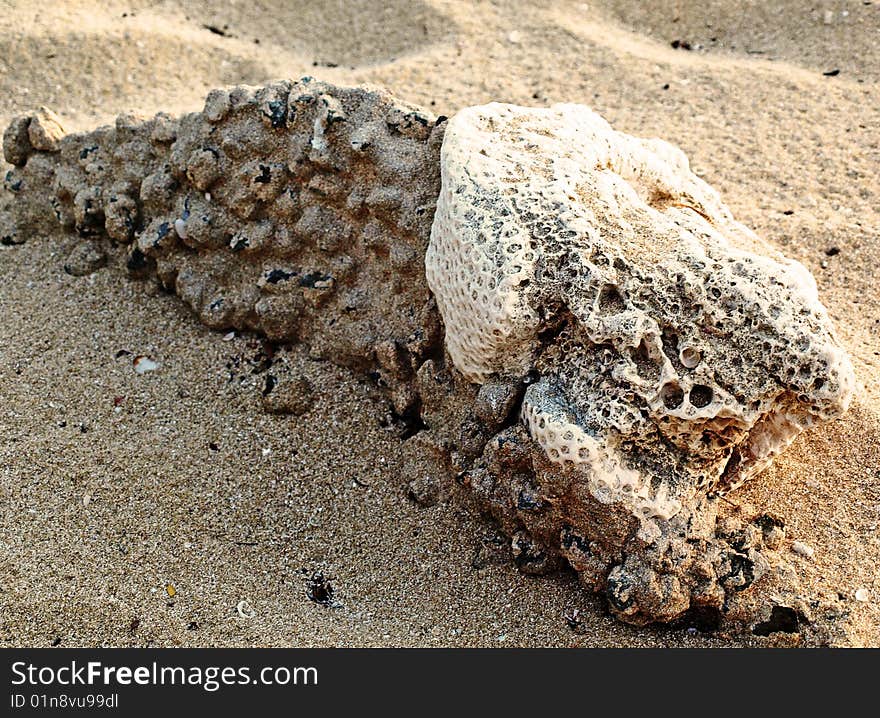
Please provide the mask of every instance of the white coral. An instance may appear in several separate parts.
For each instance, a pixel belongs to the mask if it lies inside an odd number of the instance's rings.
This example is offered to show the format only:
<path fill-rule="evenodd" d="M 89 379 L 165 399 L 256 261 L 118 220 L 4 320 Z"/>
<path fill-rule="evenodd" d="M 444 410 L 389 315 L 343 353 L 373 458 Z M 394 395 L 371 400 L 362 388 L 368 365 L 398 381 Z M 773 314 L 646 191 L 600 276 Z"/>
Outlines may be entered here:
<path fill-rule="evenodd" d="M 764 245 L 754 233 L 734 220 L 714 190 L 692 173 L 682 151 L 658 139 L 642 140 L 616 131 L 588 108 L 568 103 L 539 110 L 494 103 L 463 110 L 449 121 L 442 148 L 442 186 L 426 258 L 426 275 L 446 325 L 446 347 L 456 368 L 471 382 L 484 383 L 492 376 L 519 377 L 536 368 L 542 378 L 526 392 L 522 414 L 529 431 L 553 462 L 586 471 L 597 499 L 623 501 L 638 515 L 667 519 L 696 487 L 735 485 L 765 466 L 803 427 L 846 411 L 855 384 L 851 364 L 838 344 L 809 271 Z"/>

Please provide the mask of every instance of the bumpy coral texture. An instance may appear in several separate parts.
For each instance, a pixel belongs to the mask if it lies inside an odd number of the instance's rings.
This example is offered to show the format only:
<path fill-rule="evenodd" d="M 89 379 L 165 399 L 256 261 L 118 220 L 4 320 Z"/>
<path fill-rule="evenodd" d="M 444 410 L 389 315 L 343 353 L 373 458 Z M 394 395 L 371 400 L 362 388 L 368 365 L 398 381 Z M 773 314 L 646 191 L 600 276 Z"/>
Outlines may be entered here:
<path fill-rule="evenodd" d="M 769 249 L 747 228 L 735 221 L 714 190 L 692 173 L 683 152 L 659 139 L 642 140 L 616 131 L 586 107 L 567 103 L 537 110 L 496 103 L 464 109 L 449 121 L 442 149 L 442 188 L 426 260 L 427 276 L 446 326 L 446 346 L 455 366 L 470 380 L 481 384 L 493 377 L 521 377 L 536 369 L 541 378 L 526 389 L 521 420 L 552 463 L 580 471 L 596 501 L 621 504 L 645 522 L 667 521 L 708 488 L 729 489 L 758 472 L 807 425 L 842 414 L 850 402 L 854 380 L 851 364 L 835 338 L 827 313 L 818 300 L 815 282 L 803 266 Z"/>
<path fill-rule="evenodd" d="M 442 133 L 432 116 L 372 88 L 339 88 L 303 77 L 299 82 L 281 82 L 260 88 L 242 86 L 211 91 L 202 110 L 178 118 L 162 113 L 148 119 L 122 115 L 115 124 L 88 133 L 64 135 L 59 118 L 46 109 L 15 119 L 4 135 L 4 156 L 17 168 L 7 173 L 6 186 L 15 195 L 13 244 L 21 234 L 58 221 L 89 242 L 105 238 L 129 248 L 128 269 L 135 274 L 155 275 L 165 287 L 176 292 L 209 327 L 253 329 L 276 341 L 308 342 L 313 354 L 367 369 L 396 349 L 419 358 L 440 341 L 436 311 L 424 280 L 423 259 L 439 186 L 438 154 Z M 402 386 L 394 400 L 400 412 L 413 411 L 413 393 Z"/>

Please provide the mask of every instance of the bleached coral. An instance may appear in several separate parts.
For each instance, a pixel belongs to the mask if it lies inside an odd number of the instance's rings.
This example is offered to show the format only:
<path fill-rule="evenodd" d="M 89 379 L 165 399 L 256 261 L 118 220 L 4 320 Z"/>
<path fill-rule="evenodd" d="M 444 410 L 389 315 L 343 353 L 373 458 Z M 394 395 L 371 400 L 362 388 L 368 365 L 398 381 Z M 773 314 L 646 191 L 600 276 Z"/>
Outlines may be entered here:
<path fill-rule="evenodd" d="M 426 274 L 446 325 L 446 346 L 456 368 L 478 384 L 494 377 L 519 377 L 536 369 L 541 378 L 526 390 L 521 413 L 530 433 L 552 461 L 585 470 L 599 500 L 615 495 L 638 515 L 667 519 L 699 489 L 732 487 L 759 470 L 805 426 L 841 413 L 848 406 L 854 381 L 850 363 L 834 337 L 826 311 L 819 302 L 814 281 L 803 266 L 769 249 L 747 228 L 735 221 L 714 190 L 691 172 L 683 152 L 658 139 L 643 140 L 617 132 L 585 106 L 566 104 L 537 110 L 495 103 L 463 110 L 449 121 L 442 149 L 442 187 L 426 259 Z M 656 467 L 647 457 L 660 455 L 674 459 Z"/>

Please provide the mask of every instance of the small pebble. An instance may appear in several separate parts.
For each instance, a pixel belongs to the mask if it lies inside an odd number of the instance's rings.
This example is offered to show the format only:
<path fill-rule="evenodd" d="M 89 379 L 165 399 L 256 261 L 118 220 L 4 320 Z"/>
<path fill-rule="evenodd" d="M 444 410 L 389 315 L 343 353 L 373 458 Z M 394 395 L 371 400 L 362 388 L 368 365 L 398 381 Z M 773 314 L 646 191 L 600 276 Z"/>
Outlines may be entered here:
<path fill-rule="evenodd" d="M 859 588 L 855 593 L 855 600 L 859 602 L 865 603 L 869 601 L 870 596 L 868 590 L 864 588 Z"/>
<path fill-rule="evenodd" d="M 309 411 L 314 402 L 313 394 L 314 390 L 310 381 L 303 375 L 281 374 L 277 377 L 272 374 L 267 376 L 262 395 L 262 405 L 265 412 L 276 414 L 291 414 L 299 416 Z"/>
<path fill-rule="evenodd" d="M 68 274 L 74 276 L 85 276 L 91 274 L 106 264 L 107 260 L 107 255 L 97 242 L 86 240 L 77 245 L 71 252 L 64 264 L 64 271 Z"/>
<path fill-rule="evenodd" d="M 45 107 L 40 107 L 32 116 L 27 127 L 30 144 L 35 149 L 42 151 L 52 152 L 57 150 L 65 132 L 60 119 L 54 112 Z"/>
<path fill-rule="evenodd" d="M 207 96 L 204 108 L 205 117 L 209 122 L 214 123 L 220 122 L 226 115 L 229 111 L 231 106 L 230 96 L 227 91 L 220 89 L 214 89 Z"/>
<path fill-rule="evenodd" d="M 493 430 L 501 426 L 515 409 L 523 394 L 523 386 L 514 384 L 489 382 L 483 385 L 480 389 L 474 404 L 475 413 L 487 426 Z"/>
<path fill-rule="evenodd" d="M 763 540 L 768 549 L 774 550 L 778 549 L 781 545 L 785 537 L 784 529 L 774 526 L 763 533 Z"/>
<path fill-rule="evenodd" d="M 790 549 L 795 553 L 803 557 L 811 559 L 813 558 L 815 551 L 813 547 L 801 541 L 794 541 Z"/>
<path fill-rule="evenodd" d="M 441 489 L 440 481 L 436 477 L 429 475 L 421 475 L 409 482 L 408 489 L 408 494 L 414 501 L 423 506 L 428 507 L 436 505 L 440 499 Z"/>

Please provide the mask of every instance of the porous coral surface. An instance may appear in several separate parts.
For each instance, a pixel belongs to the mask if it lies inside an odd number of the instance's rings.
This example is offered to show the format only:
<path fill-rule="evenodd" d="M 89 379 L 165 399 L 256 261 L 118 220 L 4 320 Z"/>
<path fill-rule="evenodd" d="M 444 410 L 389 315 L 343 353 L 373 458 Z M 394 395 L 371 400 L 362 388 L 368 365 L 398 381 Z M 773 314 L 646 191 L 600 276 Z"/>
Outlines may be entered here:
<path fill-rule="evenodd" d="M 843 413 L 851 400 L 854 379 L 851 364 L 836 339 L 812 278 L 803 266 L 776 253 L 735 220 L 714 191 L 690 171 L 685 155 L 659 139 L 641 140 L 615 131 L 599 116 L 579 104 L 532 109 L 494 103 L 461 111 L 450 121 L 442 151 L 443 185 L 426 261 L 428 282 L 437 299 L 446 328 L 446 345 L 455 366 L 473 382 L 496 376 L 520 377 L 535 369 L 541 376 L 526 392 L 521 413 L 531 436 L 559 466 L 585 467 L 598 500 L 630 503 L 637 515 L 668 520 L 692 495 L 692 489 L 731 488 L 757 472 L 805 426 Z"/>

